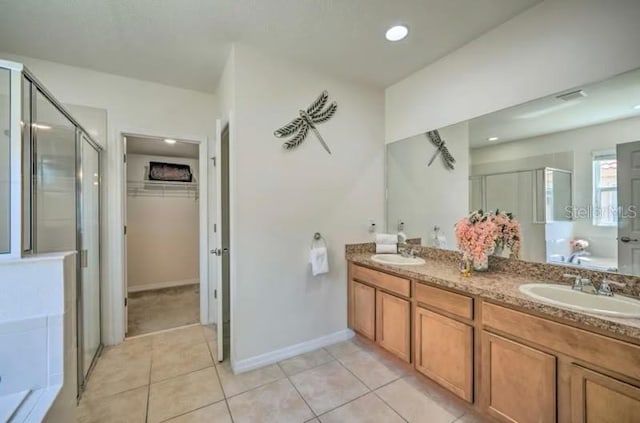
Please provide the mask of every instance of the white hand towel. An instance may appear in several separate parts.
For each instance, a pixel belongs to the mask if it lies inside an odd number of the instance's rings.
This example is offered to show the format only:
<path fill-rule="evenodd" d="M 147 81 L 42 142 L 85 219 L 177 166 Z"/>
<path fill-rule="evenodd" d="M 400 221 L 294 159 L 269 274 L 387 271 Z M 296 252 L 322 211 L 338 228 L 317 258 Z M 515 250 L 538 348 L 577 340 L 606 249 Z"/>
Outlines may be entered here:
<path fill-rule="evenodd" d="M 391 244 L 393 245 L 385 244 L 376 244 L 376 253 L 379 254 L 397 254 L 397 244 Z"/>
<path fill-rule="evenodd" d="M 378 244 L 390 245 L 397 244 L 398 242 L 398 235 L 396 234 L 376 234 L 376 238 L 375 243 Z"/>
<path fill-rule="evenodd" d="M 319 247 L 310 249 L 309 262 L 310 262 L 313 276 L 315 276 L 329 272 L 329 268 L 327 248 L 325 247 Z"/>

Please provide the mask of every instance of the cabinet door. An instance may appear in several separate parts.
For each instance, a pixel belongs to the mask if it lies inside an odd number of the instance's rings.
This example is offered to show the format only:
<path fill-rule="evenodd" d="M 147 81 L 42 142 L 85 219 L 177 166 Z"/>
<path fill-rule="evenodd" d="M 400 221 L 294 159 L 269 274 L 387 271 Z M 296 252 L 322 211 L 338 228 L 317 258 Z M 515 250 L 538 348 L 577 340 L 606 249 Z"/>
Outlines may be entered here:
<path fill-rule="evenodd" d="M 378 344 L 400 358 L 408 362 L 410 361 L 410 305 L 409 301 L 397 297 L 378 290 L 376 293 L 376 340 Z"/>
<path fill-rule="evenodd" d="M 640 388 L 599 373 L 574 365 L 571 372 L 571 405 L 572 423 L 637 423 L 640 419 Z"/>
<path fill-rule="evenodd" d="M 457 395 L 469 402 L 473 402 L 473 328 L 467 325 L 417 306 L 415 312 L 415 369 L 437 382 Z"/>
<path fill-rule="evenodd" d="M 514 341 L 483 331 L 482 335 L 481 356 L 481 383 L 480 388 L 481 406 L 484 412 L 501 421 L 512 423 L 554 423 L 556 419 L 556 357 Z"/>
<path fill-rule="evenodd" d="M 375 340 L 375 288 L 362 284 L 358 282 L 352 281 L 351 302 L 351 307 L 353 327 L 352 329 L 371 340 Z"/>

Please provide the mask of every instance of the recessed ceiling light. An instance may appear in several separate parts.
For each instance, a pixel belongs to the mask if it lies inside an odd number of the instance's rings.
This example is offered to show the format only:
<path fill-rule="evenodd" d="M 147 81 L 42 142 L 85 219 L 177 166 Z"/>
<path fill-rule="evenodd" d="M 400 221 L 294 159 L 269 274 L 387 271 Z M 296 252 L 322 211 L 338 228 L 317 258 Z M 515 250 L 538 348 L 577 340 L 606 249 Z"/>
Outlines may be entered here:
<path fill-rule="evenodd" d="M 498 137 L 492 136 L 494 137 L 491 137 L 487 138 L 487 141 L 496 141 L 500 138 Z"/>
<path fill-rule="evenodd" d="M 408 30 L 407 26 L 403 25 L 397 25 L 393 26 L 387 30 L 385 35 L 386 39 L 393 42 L 403 40 L 408 34 Z"/>
<path fill-rule="evenodd" d="M 632 107 L 634 108 L 632 109 L 636 110 L 640 110 L 640 104 L 638 104 Z"/>
<path fill-rule="evenodd" d="M 164 139 L 165 143 L 170 144 L 172 145 L 176 143 L 176 140 L 172 139 Z"/>

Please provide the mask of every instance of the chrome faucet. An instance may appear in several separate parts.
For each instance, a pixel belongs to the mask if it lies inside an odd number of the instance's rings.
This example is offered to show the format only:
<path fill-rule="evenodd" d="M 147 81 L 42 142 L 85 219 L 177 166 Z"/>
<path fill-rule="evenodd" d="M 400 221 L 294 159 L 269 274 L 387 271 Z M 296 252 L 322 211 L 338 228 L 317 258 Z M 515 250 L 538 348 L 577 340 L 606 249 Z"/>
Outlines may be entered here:
<path fill-rule="evenodd" d="M 619 282 L 606 279 L 607 278 L 603 279 L 597 290 L 591 280 L 587 278 L 583 278 L 579 275 L 565 274 L 564 277 L 569 278 L 573 278 L 574 282 L 571 289 L 591 294 L 597 295 L 610 296 L 614 295 L 611 285 L 623 288 L 627 284 Z"/>
<path fill-rule="evenodd" d="M 610 296 L 614 296 L 613 290 L 610 285 L 613 285 L 621 288 L 627 285 L 627 284 L 606 279 L 603 279 L 597 291 L 598 296 L 599 295 Z"/>
<path fill-rule="evenodd" d="M 398 249 L 398 251 L 402 257 L 407 257 L 415 258 L 417 253 L 417 250 L 413 248 L 408 249 L 403 247 Z"/>
<path fill-rule="evenodd" d="M 569 278 L 573 278 L 574 282 L 571 289 L 587 293 L 593 294 L 597 294 L 597 291 L 591 280 L 588 278 L 583 278 L 579 275 L 565 274 L 564 277 Z"/>

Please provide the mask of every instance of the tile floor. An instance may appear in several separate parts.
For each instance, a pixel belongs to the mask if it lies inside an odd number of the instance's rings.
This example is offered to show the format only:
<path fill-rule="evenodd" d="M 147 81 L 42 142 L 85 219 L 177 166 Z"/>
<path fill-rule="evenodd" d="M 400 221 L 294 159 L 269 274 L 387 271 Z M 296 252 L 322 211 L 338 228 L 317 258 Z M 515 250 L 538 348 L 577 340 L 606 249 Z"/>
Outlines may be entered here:
<path fill-rule="evenodd" d="M 216 335 L 214 327 L 194 325 L 161 333 L 127 340 L 121 345 L 105 349 L 96 366 L 78 408 L 78 422 L 83 423 L 152 423 L 161 422 L 184 423 L 262 423 L 312 422 L 331 423 L 359 422 L 376 423 L 414 422 L 443 423 L 478 423 L 483 421 L 423 379 L 417 377 L 397 362 L 357 339 L 344 342 L 311 352 L 250 372 L 234 375 L 228 362 L 218 363 L 215 359 Z"/>
<path fill-rule="evenodd" d="M 135 336 L 183 326 L 199 322 L 199 285 L 194 284 L 177 287 L 129 293 L 128 298 L 129 303 L 128 310 L 128 336 Z"/>

